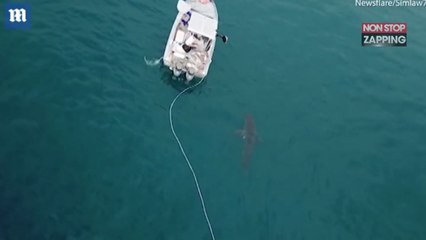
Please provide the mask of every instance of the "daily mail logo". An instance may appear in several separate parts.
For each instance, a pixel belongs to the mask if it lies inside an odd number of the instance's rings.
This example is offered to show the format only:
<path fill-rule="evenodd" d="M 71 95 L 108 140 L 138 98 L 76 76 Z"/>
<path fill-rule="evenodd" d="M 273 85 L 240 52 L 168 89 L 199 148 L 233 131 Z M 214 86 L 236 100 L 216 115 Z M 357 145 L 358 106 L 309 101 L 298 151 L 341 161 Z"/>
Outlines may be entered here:
<path fill-rule="evenodd" d="M 374 46 L 378 47 L 389 46 L 407 46 L 407 23 L 362 23 L 362 46 Z"/>
<path fill-rule="evenodd" d="M 4 19 L 6 28 L 13 29 L 26 29 L 30 28 L 31 20 L 31 9 L 29 4 L 21 3 L 7 3 L 5 4 L 4 13 Z"/>

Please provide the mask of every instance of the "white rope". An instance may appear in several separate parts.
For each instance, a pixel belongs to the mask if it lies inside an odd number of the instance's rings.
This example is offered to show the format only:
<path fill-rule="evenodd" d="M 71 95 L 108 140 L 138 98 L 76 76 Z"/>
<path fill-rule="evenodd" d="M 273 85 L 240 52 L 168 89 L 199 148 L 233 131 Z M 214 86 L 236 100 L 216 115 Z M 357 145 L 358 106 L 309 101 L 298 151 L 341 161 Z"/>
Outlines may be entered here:
<path fill-rule="evenodd" d="M 178 137 L 174 129 L 172 117 L 172 110 L 174 105 L 176 101 L 182 94 L 191 89 L 194 88 L 203 82 L 204 78 L 203 78 L 196 84 L 185 89 L 176 96 L 172 102 L 169 109 L 169 117 L 171 130 L 178 144 L 183 155 L 192 174 L 198 193 L 201 203 L 205 218 L 207 222 L 210 232 L 212 240 L 215 240 L 215 238 L 211 224 L 208 216 L 203 197 L 201 189 L 199 185 L 197 177 L 191 163 L 190 162 Z"/>

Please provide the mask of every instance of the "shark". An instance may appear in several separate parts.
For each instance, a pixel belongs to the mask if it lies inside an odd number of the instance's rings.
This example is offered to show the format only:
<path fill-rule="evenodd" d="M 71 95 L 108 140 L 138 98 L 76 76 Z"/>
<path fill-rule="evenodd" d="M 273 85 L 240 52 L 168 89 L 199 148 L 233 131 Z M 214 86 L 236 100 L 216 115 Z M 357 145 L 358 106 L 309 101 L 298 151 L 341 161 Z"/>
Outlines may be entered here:
<path fill-rule="evenodd" d="M 245 169 L 247 169 L 254 149 L 254 147 L 259 140 L 256 129 L 253 116 L 251 114 L 247 114 L 245 117 L 245 121 L 243 129 L 236 130 L 236 134 L 240 136 L 244 141 L 244 145 L 242 153 L 242 165 L 243 165 Z"/>

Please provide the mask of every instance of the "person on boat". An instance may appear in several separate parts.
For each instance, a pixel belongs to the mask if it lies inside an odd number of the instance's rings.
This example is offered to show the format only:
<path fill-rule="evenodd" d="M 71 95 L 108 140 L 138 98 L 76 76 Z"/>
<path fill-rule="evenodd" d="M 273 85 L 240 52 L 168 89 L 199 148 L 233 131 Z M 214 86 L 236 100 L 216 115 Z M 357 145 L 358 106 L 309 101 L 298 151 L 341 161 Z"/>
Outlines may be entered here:
<path fill-rule="evenodd" d="M 204 51 L 205 49 L 204 43 L 200 36 L 196 34 L 189 36 L 188 38 L 183 45 L 184 49 L 186 48 L 188 50 L 184 50 L 188 52 L 191 51 L 189 50 L 195 49 L 199 51 Z"/>
<path fill-rule="evenodd" d="M 189 11 L 183 15 L 181 21 L 184 26 L 188 26 L 188 24 L 191 18 L 192 13 Z"/>
<path fill-rule="evenodd" d="M 195 40 L 192 34 L 191 36 L 189 36 L 183 44 L 182 47 L 187 54 L 189 52 L 197 46 L 194 44 Z"/>
<path fill-rule="evenodd" d="M 184 43 L 182 46 L 183 50 L 187 53 L 191 51 L 194 47 L 192 47 Z"/>

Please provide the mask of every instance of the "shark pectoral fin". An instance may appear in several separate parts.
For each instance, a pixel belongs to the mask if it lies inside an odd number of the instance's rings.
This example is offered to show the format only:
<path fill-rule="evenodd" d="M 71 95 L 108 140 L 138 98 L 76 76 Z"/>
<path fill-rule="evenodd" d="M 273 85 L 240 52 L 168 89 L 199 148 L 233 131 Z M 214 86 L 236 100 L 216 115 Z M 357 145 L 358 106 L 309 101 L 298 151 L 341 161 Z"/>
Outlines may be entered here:
<path fill-rule="evenodd" d="M 236 130 L 235 133 L 237 135 L 244 138 L 245 136 L 245 130 L 239 129 L 241 130 Z"/>

